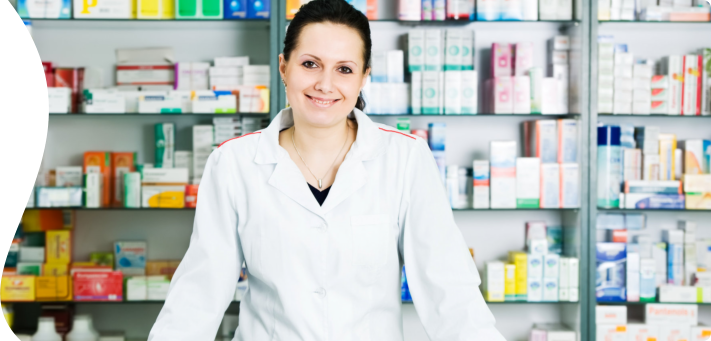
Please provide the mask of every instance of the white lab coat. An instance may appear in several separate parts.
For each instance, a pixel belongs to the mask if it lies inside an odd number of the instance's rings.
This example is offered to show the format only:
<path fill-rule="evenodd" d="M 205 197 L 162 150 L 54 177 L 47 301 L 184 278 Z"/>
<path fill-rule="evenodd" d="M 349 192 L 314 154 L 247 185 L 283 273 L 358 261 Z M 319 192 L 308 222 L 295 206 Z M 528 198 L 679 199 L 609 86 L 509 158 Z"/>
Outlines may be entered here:
<path fill-rule="evenodd" d="M 373 122 L 357 108 L 351 115 L 359 123 L 356 139 L 341 166 L 323 206 L 319 206 L 298 167 L 278 142 L 279 131 L 294 125 L 291 109 L 281 111 L 266 129 L 225 142 L 210 155 L 200 185 L 194 228 L 189 248 L 171 283 L 167 299 L 150 333 L 149 341 L 213 340 L 224 313 L 234 296 L 242 261 L 248 268 L 249 287 L 241 304 L 236 341 L 306 340 L 331 341 L 381 341 L 402 340 L 401 265 L 406 263 L 408 283 L 415 307 L 427 333 L 432 341 L 459 340 L 496 341 L 504 339 L 494 326 L 495 321 L 479 290 L 480 278 L 461 233 L 455 223 L 437 167 L 425 140 Z"/>

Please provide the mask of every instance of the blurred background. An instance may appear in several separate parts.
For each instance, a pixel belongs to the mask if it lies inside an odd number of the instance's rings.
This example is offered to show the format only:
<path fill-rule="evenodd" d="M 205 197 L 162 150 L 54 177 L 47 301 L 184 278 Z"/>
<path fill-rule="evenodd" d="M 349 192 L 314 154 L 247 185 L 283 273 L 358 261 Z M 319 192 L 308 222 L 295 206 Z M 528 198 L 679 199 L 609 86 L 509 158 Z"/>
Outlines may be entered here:
<path fill-rule="evenodd" d="M 482 292 L 506 340 L 704 340 L 711 336 L 711 287 L 709 247 L 711 213 L 710 134 L 711 11 L 707 2 L 699 0 L 349 0 L 370 19 L 373 43 L 372 72 L 363 94 L 372 120 L 427 139 L 441 171 L 454 215 L 482 277 Z M 145 340 L 164 302 L 172 275 L 188 247 L 200 181 L 207 157 L 222 142 L 263 128 L 287 104 L 276 66 L 287 26 L 304 0 L 10 0 L 31 34 L 44 65 L 50 104 L 49 130 L 42 166 L 5 264 L 0 291 L 4 317 L 21 340 L 112 341 Z M 217 335 L 205 335 L 206 340 L 231 340 L 238 325 L 239 303 L 250 283 L 245 267 Z M 429 340 L 408 291 L 405 265 L 402 278 L 403 328 L 406 341 Z"/>

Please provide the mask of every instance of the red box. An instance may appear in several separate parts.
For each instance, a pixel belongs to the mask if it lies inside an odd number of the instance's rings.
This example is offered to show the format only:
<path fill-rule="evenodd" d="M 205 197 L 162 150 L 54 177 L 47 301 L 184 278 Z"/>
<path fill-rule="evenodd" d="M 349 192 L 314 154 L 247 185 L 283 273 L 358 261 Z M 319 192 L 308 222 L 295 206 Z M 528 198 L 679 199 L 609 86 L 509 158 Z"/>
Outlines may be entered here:
<path fill-rule="evenodd" d="M 42 62 L 45 75 L 47 84 L 47 87 L 54 87 L 55 85 L 53 69 L 52 64 L 51 62 Z"/>
<path fill-rule="evenodd" d="M 72 68 L 56 68 L 54 74 L 55 87 L 65 87 L 70 88 L 72 93 L 71 98 L 72 103 L 71 107 L 72 113 L 78 113 L 80 104 L 79 97 L 80 86 L 78 69 Z"/>
<path fill-rule="evenodd" d="M 119 271 L 113 271 L 111 272 L 77 272 L 73 275 L 74 281 L 74 301 L 123 301 L 123 274 Z"/>
<path fill-rule="evenodd" d="M 188 208 L 196 208 L 197 204 L 198 186 L 199 185 L 186 185 L 185 194 L 185 207 Z"/>
<path fill-rule="evenodd" d="M 612 230 L 612 242 L 617 243 L 626 243 L 628 238 L 627 237 L 627 230 Z"/>

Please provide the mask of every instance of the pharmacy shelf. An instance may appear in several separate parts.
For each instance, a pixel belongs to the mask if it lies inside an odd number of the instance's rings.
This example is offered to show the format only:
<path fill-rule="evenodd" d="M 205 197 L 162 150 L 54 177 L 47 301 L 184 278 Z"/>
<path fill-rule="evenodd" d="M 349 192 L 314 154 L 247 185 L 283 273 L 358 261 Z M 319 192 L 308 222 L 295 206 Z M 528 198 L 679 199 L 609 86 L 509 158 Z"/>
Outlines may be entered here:
<path fill-rule="evenodd" d="M 579 23 L 582 21 L 576 20 L 533 20 L 525 21 L 521 20 L 503 21 L 491 21 L 469 20 L 431 20 L 427 21 L 421 20 L 418 21 L 412 20 L 384 19 L 372 19 L 368 22 L 390 22 L 399 23 L 407 25 L 441 25 L 462 24 L 464 25 L 472 23 L 505 23 L 509 24 L 528 23 L 548 23 L 571 24 Z M 288 18 L 287 23 L 292 21 Z"/>
<path fill-rule="evenodd" d="M 707 24 L 711 23 L 710 21 L 625 21 L 619 20 L 621 21 L 599 21 L 599 24 Z"/>
<path fill-rule="evenodd" d="M 92 305 L 99 304 L 109 304 L 113 305 L 124 304 L 163 304 L 166 302 L 163 300 L 141 300 L 139 301 L 3 301 L 3 303 L 14 304 L 14 305 L 25 304 L 29 305 L 30 304 L 88 304 Z M 229 304 L 234 305 L 238 305 L 240 301 L 233 301 Z"/>
<path fill-rule="evenodd" d="M 67 19 L 47 18 L 23 18 L 23 20 L 34 22 L 35 21 L 65 22 L 223 22 L 269 22 L 269 19 L 115 19 L 107 18 L 85 19 L 71 18 Z"/>
<path fill-rule="evenodd" d="M 548 114 L 544 115 L 540 114 L 448 114 L 450 115 L 444 114 L 368 114 L 368 116 L 373 117 L 523 117 L 546 118 L 570 118 L 579 117 L 581 114 Z"/>
<path fill-rule="evenodd" d="M 94 211 L 195 211 L 195 208 L 137 208 L 115 207 L 85 208 L 87 207 L 35 207 L 33 208 L 26 208 L 26 210 L 71 210 Z M 507 208 L 481 209 L 466 208 L 462 209 L 452 209 L 452 211 L 506 211 L 576 211 L 580 208 L 533 208 L 527 209 Z"/>
<path fill-rule="evenodd" d="M 604 119 L 612 117 L 627 117 L 644 118 L 642 119 L 649 118 L 674 118 L 697 119 L 701 119 L 705 118 L 707 119 L 711 119 L 711 115 L 698 115 L 700 116 L 692 115 L 665 115 L 661 114 L 657 115 L 650 115 L 628 114 L 598 114 L 598 119 Z"/>
<path fill-rule="evenodd" d="M 598 211 L 609 212 L 688 212 L 711 213 L 711 210 L 698 210 L 678 209 L 626 209 L 614 208 L 610 209 L 604 208 L 597 208 Z"/>
<path fill-rule="evenodd" d="M 119 117 L 123 116 L 130 117 L 154 117 L 158 116 L 169 117 L 181 117 L 185 116 L 198 117 L 230 117 L 237 116 L 263 117 L 268 118 L 270 113 L 245 113 L 223 114 L 196 114 L 192 113 L 172 114 L 167 114 L 145 113 L 141 114 L 135 113 L 97 113 L 93 114 L 89 113 L 73 113 L 69 114 L 57 113 L 49 113 L 50 117 L 78 117 L 85 116 L 98 117 L 102 116 L 113 117 Z"/>
<path fill-rule="evenodd" d="M 597 302 L 598 305 L 636 305 L 657 304 L 674 304 L 705 305 L 711 305 L 711 303 L 703 303 L 681 302 Z"/>

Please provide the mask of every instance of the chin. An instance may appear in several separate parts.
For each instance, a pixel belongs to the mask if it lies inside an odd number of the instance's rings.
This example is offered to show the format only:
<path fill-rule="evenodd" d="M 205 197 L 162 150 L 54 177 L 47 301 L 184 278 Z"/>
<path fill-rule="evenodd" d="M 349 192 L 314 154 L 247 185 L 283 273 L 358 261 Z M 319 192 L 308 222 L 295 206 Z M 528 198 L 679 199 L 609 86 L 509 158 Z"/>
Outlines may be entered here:
<path fill-rule="evenodd" d="M 314 108 L 314 106 L 309 103 L 305 103 L 298 108 L 295 107 L 292 109 L 299 113 L 302 119 L 310 125 L 320 127 L 326 127 L 331 126 L 342 120 L 348 116 L 354 107 L 354 106 L 348 109 L 341 102 L 329 108 Z"/>

